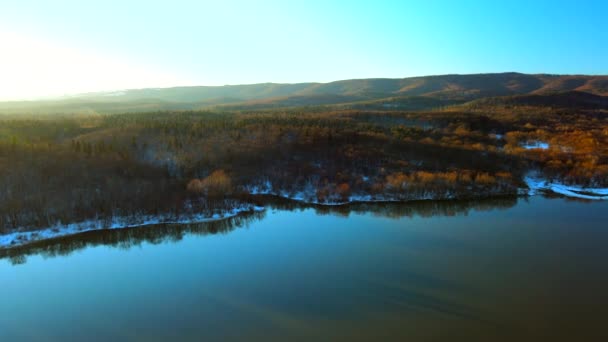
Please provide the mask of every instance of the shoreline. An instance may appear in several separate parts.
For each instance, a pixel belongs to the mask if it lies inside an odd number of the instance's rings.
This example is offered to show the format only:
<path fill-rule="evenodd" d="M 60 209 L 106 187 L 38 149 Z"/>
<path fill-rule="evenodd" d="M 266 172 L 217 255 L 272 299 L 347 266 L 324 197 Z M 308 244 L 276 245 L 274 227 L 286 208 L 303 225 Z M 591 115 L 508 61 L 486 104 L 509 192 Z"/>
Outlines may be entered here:
<path fill-rule="evenodd" d="M 576 198 L 590 200 L 608 200 L 608 188 L 592 188 L 573 185 L 567 185 L 560 182 L 552 182 L 543 178 L 531 176 L 526 176 L 524 180 L 528 187 L 528 195 L 535 195 L 539 192 L 544 192 L 548 191 L 571 198 Z"/>
<path fill-rule="evenodd" d="M 92 231 L 136 228 L 164 224 L 178 224 L 201 223 L 225 220 L 247 212 L 260 212 L 266 210 L 265 206 L 247 205 L 228 210 L 222 214 L 215 214 L 209 217 L 202 214 L 192 215 L 185 218 L 176 220 L 169 215 L 151 216 L 142 216 L 134 220 L 132 217 L 117 217 L 110 220 L 90 220 L 66 224 L 61 224 L 37 230 L 21 231 L 0 235 L 0 249 L 7 249 L 22 246 L 41 241 L 55 239 Z M 586 188 L 575 186 L 570 186 L 557 182 L 550 182 L 545 179 L 527 176 L 524 180 L 529 189 L 521 189 L 515 197 L 535 196 L 548 191 L 570 198 L 576 198 L 588 200 L 608 200 L 608 188 Z M 370 195 L 356 195 L 350 196 L 348 201 L 332 201 L 328 202 L 310 201 L 301 193 L 291 196 L 285 193 L 275 193 L 268 191 L 256 191 L 251 193 L 252 196 L 270 196 L 280 200 L 286 200 L 312 206 L 344 206 L 356 204 L 406 203 L 420 201 L 458 200 L 458 198 L 433 198 L 423 197 L 416 199 L 407 199 L 375 198 Z M 501 197 L 507 195 L 494 194 L 485 198 Z"/>
<path fill-rule="evenodd" d="M 138 220 L 134 222 L 133 218 L 117 217 L 110 220 L 90 220 L 66 224 L 58 224 L 54 226 L 37 230 L 21 231 L 0 235 L 0 249 L 9 249 L 13 247 L 18 247 L 41 241 L 65 237 L 93 231 L 108 230 L 125 229 L 142 227 L 165 224 L 186 224 L 201 223 L 219 221 L 235 217 L 243 213 L 264 211 L 265 207 L 251 205 L 228 210 L 222 214 L 215 214 L 210 217 L 200 214 L 177 220 L 170 218 L 170 215 L 151 216 L 147 215 L 141 216 Z"/>

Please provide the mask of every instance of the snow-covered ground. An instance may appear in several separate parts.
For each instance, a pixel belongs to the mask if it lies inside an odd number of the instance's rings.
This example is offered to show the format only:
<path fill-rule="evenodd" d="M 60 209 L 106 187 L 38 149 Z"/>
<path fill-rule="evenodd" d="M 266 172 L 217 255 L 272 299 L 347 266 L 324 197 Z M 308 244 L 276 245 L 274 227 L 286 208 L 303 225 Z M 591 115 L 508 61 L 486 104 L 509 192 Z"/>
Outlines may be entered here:
<path fill-rule="evenodd" d="M 282 198 L 309 204 L 329 206 L 337 206 L 355 203 L 365 202 L 368 203 L 375 203 L 398 202 L 403 202 L 403 200 L 396 199 L 392 199 L 384 196 L 377 196 L 373 197 L 370 195 L 352 195 L 345 201 L 335 198 L 329 200 L 324 202 L 319 202 L 315 196 L 306 195 L 301 192 L 294 195 L 290 195 L 286 193 L 278 194 L 271 194 Z"/>
<path fill-rule="evenodd" d="M 595 200 L 608 200 L 608 188 L 587 188 L 578 186 L 568 185 L 557 182 L 550 182 L 543 178 L 532 176 L 525 177 L 525 181 L 529 188 L 529 195 L 534 195 L 541 191 L 550 191 L 570 197 Z"/>
<path fill-rule="evenodd" d="M 540 149 L 544 150 L 549 149 L 550 145 L 546 142 L 540 141 L 529 141 L 531 142 L 527 142 L 521 145 L 524 149 Z"/>
<path fill-rule="evenodd" d="M 285 191 L 274 191 L 270 183 L 268 182 L 259 187 L 248 187 L 244 189 L 251 195 L 267 195 L 279 197 L 285 199 L 309 204 L 329 206 L 337 206 L 362 202 L 369 203 L 379 203 L 400 202 L 418 200 L 437 200 L 437 196 L 429 193 L 413 198 L 400 198 L 391 196 L 379 195 L 373 196 L 369 194 L 351 194 L 346 201 L 336 194 L 331 195 L 323 202 L 319 202 L 315 189 L 309 186 L 302 191 L 292 193 Z M 448 190 L 441 199 L 451 199 L 456 198 Z"/>
<path fill-rule="evenodd" d="M 18 246 L 37 241 L 56 238 L 96 230 L 129 228 L 146 226 L 160 224 L 179 224 L 198 223 L 214 221 L 226 219 L 237 215 L 244 212 L 257 211 L 263 211 L 264 207 L 246 205 L 227 211 L 222 214 L 215 214 L 210 217 L 202 214 L 190 215 L 176 220 L 169 215 L 162 216 L 143 216 L 135 218 L 130 217 L 128 218 L 118 217 L 114 218 L 109 222 L 106 220 L 92 220 L 68 224 L 59 224 L 45 229 L 32 231 L 18 231 L 10 234 L 0 235 L 0 248 Z"/>
<path fill-rule="evenodd" d="M 437 197 L 437 194 L 426 194 L 413 198 L 401 198 L 381 195 L 373 196 L 366 194 L 354 194 L 350 196 L 347 201 L 335 196 L 327 198 L 325 202 L 319 202 L 317 198 L 316 193 L 313 188 L 307 188 L 302 191 L 292 193 L 285 191 L 274 191 L 269 181 L 260 187 L 251 187 L 246 189 L 251 195 L 270 195 L 279 197 L 308 204 L 323 205 L 329 205 L 333 206 L 361 202 L 401 202 L 409 200 L 426 200 L 449 199 L 456 199 L 453 193 L 447 192 L 441 196 Z M 585 199 L 600 200 L 608 200 L 608 188 L 596 188 L 584 187 L 573 185 L 568 185 L 558 182 L 551 182 L 536 174 L 532 173 L 524 178 L 529 189 L 522 188 L 519 192 L 520 195 L 536 195 L 543 191 L 550 191 L 570 197 Z"/>

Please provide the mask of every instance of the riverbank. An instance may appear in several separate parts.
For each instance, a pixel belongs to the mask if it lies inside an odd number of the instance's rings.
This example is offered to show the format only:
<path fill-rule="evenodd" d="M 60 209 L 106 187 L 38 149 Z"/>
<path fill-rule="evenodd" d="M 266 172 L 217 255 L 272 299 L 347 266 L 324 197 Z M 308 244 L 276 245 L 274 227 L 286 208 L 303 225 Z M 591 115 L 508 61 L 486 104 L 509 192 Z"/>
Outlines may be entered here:
<path fill-rule="evenodd" d="M 535 195 L 541 192 L 551 191 L 551 192 L 569 197 L 591 200 L 608 200 L 608 188 L 598 188 L 584 187 L 573 185 L 567 185 L 560 182 L 552 181 L 543 178 L 531 176 L 528 176 L 524 179 L 529 189 L 528 192 L 529 195 Z"/>
<path fill-rule="evenodd" d="M 261 211 L 265 210 L 265 206 L 258 206 L 251 204 L 243 204 L 238 207 L 220 213 L 187 215 L 177 218 L 172 215 L 153 216 L 149 215 L 122 217 L 117 217 L 107 220 L 91 220 L 67 224 L 58 224 L 54 226 L 38 230 L 30 230 L 24 229 L 8 234 L 0 235 L 0 248 L 7 248 L 20 246 L 39 241 L 58 238 L 91 231 L 104 230 L 122 229 L 164 224 L 183 224 L 200 223 L 224 220 L 246 212 Z M 249 189 L 251 196 L 269 196 L 284 200 L 297 202 L 304 205 L 327 206 L 340 206 L 361 203 L 402 203 L 414 201 L 445 200 L 456 200 L 457 198 L 448 194 L 441 198 L 434 198 L 430 196 L 424 196 L 412 199 L 394 198 L 387 195 L 378 196 L 366 195 L 350 195 L 346 201 L 336 198 L 323 202 L 316 200 L 313 193 L 300 192 L 293 194 L 256 189 Z M 528 196 L 540 195 L 544 192 L 551 192 L 574 198 L 593 200 L 608 200 L 608 188 L 587 188 L 567 185 L 557 182 L 552 182 L 539 177 L 527 176 L 524 180 L 528 187 L 520 189 L 519 195 Z M 492 198 L 501 194 L 492 194 Z"/>
<path fill-rule="evenodd" d="M 8 234 L 0 235 L 0 248 L 7 248 L 20 246 L 39 241 L 58 238 L 91 231 L 102 230 L 124 229 L 163 224 L 185 224 L 209 222 L 223 220 L 248 212 L 263 211 L 264 207 L 249 205 L 242 205 L 242 206 L 228 210 L 222 213 L 216 213 L 210 216 L 202 214 L 192 215 L 188 215 L 180 218 L 176 218 L 171 215 L 161 215 L 155 216 L 145 215 L 139 216 L 117 217 L 107 220 L 91 220 L 67 224 L 58 224 L 54 226 L 43 229 L 30 231 L 18 231 Z"/>

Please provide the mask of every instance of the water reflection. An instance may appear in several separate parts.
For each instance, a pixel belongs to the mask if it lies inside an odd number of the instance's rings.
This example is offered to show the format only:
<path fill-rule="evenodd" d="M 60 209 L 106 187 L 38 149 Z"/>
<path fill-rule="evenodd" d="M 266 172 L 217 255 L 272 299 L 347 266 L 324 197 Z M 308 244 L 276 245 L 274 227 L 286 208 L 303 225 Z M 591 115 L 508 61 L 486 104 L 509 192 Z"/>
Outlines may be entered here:
<path fill-rule="evenodd" d="M 466 215 L 471 211 L 487 211 L 497 209 L 508 209 L 516 205 L 518 200 L 517 197 L 501 197 L 481 200 L 468 200 L 420 201 L 404 203 L 358 203 L 347 206 L 319 206 L 315 207 L 317 214 L 336 215 L 347 217 L 351 214 L 357 214 L 370 213 L 375 216 L 398 219 L 407 217 L 412 218 L 416 216 L 425 217 L 448 216 Z M 280 205 L 276 207 L 283 209 Z"/>
<path fill-rule="evenodd" d="M 210 222 L 189 224 L 166 224 L 134 228 L 91 231 L 55 239 L 39 241 L 31 244 L 0 250 L 0 258 L 8 258 L 12 264 L 16 265 L 26 263 L 28 255 L 33 255 L 37 254 L 46 257 L 66 256 L 77 250 L 103 245 L 124 249 L 128 249 L 143 243 L 157 244 L 180 241 L 186 234 L 197 235 L 226 234 L 238 228 L 248 226 L 252 221 L 260 220 L 265 216 L 265 212 L 251 212 L 223 220 Z"/>
<path fill-rule="evenodd" d="M 88 340 L 92 334 L 103 340 L 340 340 L 509 341 L 604 340 L 608 304 L 606 267 L 608 236 L 606 225 L 608 202 L 582 203 L 536 196 L 528 199 L 505 198 L 480 201 L 452 201 L 397 204 L 359 204 L 346 207 L 317 207 L 282 201 L 268 201 L 266 212 L 247 215 L 220 222 L 192 225 L 171 225 L 113 231 L 93 232 L 4 252 L 17 263 L 29 256 L 26 265 L 11 268 L 5 260 L 0 268 L 4 297 L 0 310 L 0 340 Z M 45 260 L 41 257 L 64 255 L 79 250 L 70 256 Z"/>
<path fill-rule="evenodd" d="M 146 243 L 157 244 L 180 241 L 187 234 L 195 235 L 226 234 L 238 228 L 245 227 L 256 221 L 264 219 L 266 212 L 253 212 L 244 214 L 228 219 L 219 221 L 191 224 L 170 224 L 124 229 L 92 231 L 50 240 L 39 241 L 31 244 L 0 250 L 0 259 L 8 259 L 12 265 L 25 264 L 28 255 L 40 255 L 46 257 L 66 256 L 77 250 L 103 245 L 126 249 Z M 517 197 L 510 197 L 462 201 L 421 201 L 405 203 L 359 203 L 343 206 L 328 206 L 306 205 L 298 202 L 269 197 L 264 199 L 264 205 L 271 210 L 295 211 L 313 208 L 317 215 L 334 215 L 346 217 L 352 214 L 359 214 L 370 213 L 374 216 L 397 219 L 404 218 L 466 215 L 471 211 L 485 211 L 497 209 L 507 209 L 517 205 Z"/>

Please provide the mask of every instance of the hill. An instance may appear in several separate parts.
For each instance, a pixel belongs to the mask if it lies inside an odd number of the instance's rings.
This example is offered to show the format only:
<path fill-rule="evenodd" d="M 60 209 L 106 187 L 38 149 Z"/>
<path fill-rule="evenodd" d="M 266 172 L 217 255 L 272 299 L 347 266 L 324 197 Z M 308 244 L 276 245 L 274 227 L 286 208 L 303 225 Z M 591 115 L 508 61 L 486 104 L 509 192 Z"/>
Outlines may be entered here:
<path fill-rule="evenodd" d="M 560 93 L 546 94 L 541 94 L 521 95 L 485 98 L 471 101 L 461 106 L 467 109 L 488 109 L 520 107 L 543 107 L 552 108 L 575 109 L 608 109 L 608 97 L 577 91 L 569 91 Z"/>
<path fill-rule="evenodd" d="M 361 103 L 388 107 L 396 103 L 395 108 L 406 110 L 430 109 L 446 105 L 462 103 L 490 97 L 529 95 L 546 95 L 573 91 L 602 96 L 608 95 L 608 76 L 562 75 L 507 73 L 490 74 L 450 75 L 415 77 L 396 79 L 358 79 L 337 81 L 328 83 L 309 83 L 283 84 L 269 83 L 245 85 L 205 86 L 136 89 L 108 92 L 88 93 L 54 100 L 38 101 L 4 102 L 0 104 L 0 113 L 20 113 L 24 112 L 45 113 L 72 112 L 93 112 L 106 113 L 169 110 L 193 110 L 218 106 L 225 109 L 253 109 Z"/>

